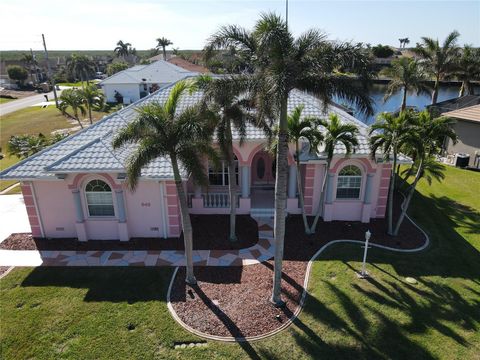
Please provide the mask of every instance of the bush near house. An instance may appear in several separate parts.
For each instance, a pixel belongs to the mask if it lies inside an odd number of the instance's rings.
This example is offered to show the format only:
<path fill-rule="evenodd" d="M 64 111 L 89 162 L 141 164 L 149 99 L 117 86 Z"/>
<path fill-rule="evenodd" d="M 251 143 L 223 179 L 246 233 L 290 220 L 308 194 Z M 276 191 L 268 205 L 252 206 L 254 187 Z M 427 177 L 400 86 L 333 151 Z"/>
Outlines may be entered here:
<path fill-rule="evenodd" d="M 116 63 L 112 63 L 107 66 L 107 75 L 110 76 L 111 76 L 116 73 L 124 70 L 128 68 L 130 66 L 125 62 L 114 62 Z"/>

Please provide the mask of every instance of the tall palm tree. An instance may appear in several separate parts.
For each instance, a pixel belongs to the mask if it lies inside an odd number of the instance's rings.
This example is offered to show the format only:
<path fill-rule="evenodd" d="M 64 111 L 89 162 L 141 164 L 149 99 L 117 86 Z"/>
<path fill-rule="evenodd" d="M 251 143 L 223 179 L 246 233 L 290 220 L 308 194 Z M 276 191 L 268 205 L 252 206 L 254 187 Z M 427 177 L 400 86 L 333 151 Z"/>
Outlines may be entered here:
<path fill-rule="evenodd" d="M 444 166 L 439 164 L 435 161 L 434 155 L 439 154 L 442 143 L 447 139 L 451 139 L 454 143 L 458 140 L 456 134 L 452 127 L 454 121 L 446 117 L 432 118 L 428 111 L 423 111 L 412 118 L 412 125 L 409 131 L 416 151 L 416 157 L 414 169 L 416 169 L 416 176 L 410 188 L 397 223 L 393 232 L 393 236 L 397 236 L 400 228 L 405 216 L 419 180 L 424 176 L 430 184 L 433 178 L 439 181 L 443 178 L 442 173 Z"/>
<path fill-rule="evenodd" d="M 358 141 L 357 136 L 359 132 L 358 127 L 353 124 L 345 124 L 341 122 L 336 114 L 330 114 L 329 120 L 322 120 L 318 121 L 318 125 L 324 127 L 323 136 L 323 142 L 325 146 L 324 151 L 327 157 L 326 161 L 325 174 L 323 179 L 317 213 L 311 228 L 311 232 L 314 233 L 320 216 L 323 212 L 323 208 L 324 196 L 326 184 L 326 180 L 331 167 L 331 164 L 334 154 L 335 147 L 340 144 L 343 144 L 346 150 L 347 155 L 353 152 L 354 148 L 358 145 Z"/>
<path fill-rule="evenodd" d="M 22 60 L 27 68 L 29 69 L 30 75 L 33 83 L 34 82 L 35 84 L 36 79 L 33 75 L 37 65 L 38 65 L 38 63 L 34 56 L 31 54 L 24 54 L 26 53 L 22 54 Z"/>
<path fill-rule="evenodd" d="M 474 48 L 469 45 L 465 45 L 459 58 L 454 69 L 453 73 L 459 81 L 463 81 L 459 93 L 459 97 L 466 95 L 474 95 L 474 90 L 472 81 L 480 81 L 480 48 Z"/>
<path fill-rule="evenodd" d="M 160 38 L 157 38 L 156 40 L 158 44 L 157 43 L 157 48 L 162 48 L 163 54 L 163 58 L 165 62 L 167 58 L 166 55 L 166 47 L 174 44 L 173 43 L 173 42 L 168 39 L 164 37 Z"/>
<path fill-rule="evenodd" d="M 83 129 L 83 125 L 79 117 L 79 112 L 83 117 L 86 113 L 84 99 L 80 91 L 73 89 L 65 89 L 60 96 L 59 110 L 66 116 L 77 121 L 81 128 Z M 66 110 L 70 107 L 72 109 L 73 115 L 69 114 Z"/>
<path fill-rule="evenodd" d="M 285 20 L 273 13 L 261 14 L 252 32 L 235 25 L 225 26 L 210 37 L 206 49 L 210 52 L 236 48 L 241 55 L 251 63 L 252 75 L 257 83 L 256 90 L 256 111 L 258 118 L 278 119 L 278 132 L 277 136 L 278 148 L 276 159 L 275 208 L 275 258 L 273 290 L 271 301 L 278 306 L 284 305 L 281 299 L 281 281 L 285 228 L 285 212 L 287 196 L 288 150 L 288 135 L 287 102 L 290 91 L 296 88 L 314 93 L 327 104 L 335 94 L 357 104 L 358 108 L 371 113 L 371 102 L 363 85 L 372 76 L 369 67 L 370 61 L 367 55 L 359 44 L 337 43 L 328 41 L 325 35 L 316 30 L 310 30 L 295 39 L 288 29 Z M 340 70 L 346 70 L 358 74 L 357 82 Z"/>
<path fill-rule="evenodd" d="M 83 99 L 83 101 L 86 106 L 88 110 L 88 114 L 90 123 L 91 125 L 93 123 L 92 114 L 92 108 L 101 108 L 104 103 L 105 98 L 103 93 L 95 84 L 90 84 L 80 91 L 80 95 Z"/>
<path fill-rule="evenodd" d="M 192 246 L 192 228 L 185 191 L 183 186 L 180 166 L 199 183 L 206 183 L 206 177 L 201 157 L 205 154 L 213 156 L 213 150 L 211 146 L 211 128 L 206 122 L 207 117 L 201 115 L 198 107 L 189 107 L 179 112 L 178 105 L 182 95 L 189 90 L 190 84 L 185 81 L 180 81 L 173 87 L 168 98 L 164 104 L 150 103 L 139 108 L 137 118 L 119 132 L 113 141 L 113 147 L 118 148 L 126 144 L 139 144 L 129 159 L 127 166 L 127 180 L 131 189 L 135 189 L 143 168 L 158 157 L 169 157 L 172 165 L 179 203 L 183 231 L 186 261 L 186 282 L 195 285 L 196 281 L 193 271 Z"/>
<path fill-rule="evenodd" d="M 407 143 L 411 141 L 412 134 L 411 129 L 411 113 L 404 111 L 397 116 L 385 112 L 379 115 L 378 120 L 370 127 L 370 145 L 372 157 L 375 158 L 377 151 L 381 151 L 385 160 L 388 161 L 392 160 L 393 165 L 390 177 L 388 200 L 388 234 L 393 236 L 393 201 L 397 168 L 397 160 L 400 149 Z"/>
<path fill-rule="evenodd" d="M 430 90 L 426 84 L 428 79 L 423 69 L 419 65 L 417 61 L 412 58 L 401 57 L 392 61 L 391 66 L 381 71 L 381 73 L 391 79 L 387 86 L 387 90 L 384 97 L 384 101 L 386 101 L 397 93 L 398 91 L 403 90 L 403 94 L 401 107 L 401 111 L 406 110 L 406 101 L 408 92 L 416 91 L 417 95 L 424 93 L 430 94 Z"/>
<path fill-rule="evenodd" d="M 213 78 L 207 75 L 201 75 L 196 80 L 196 87 L 203 90 L 203 105 L 207 107 L 210 113 L 214 114 L 215 122 L 215 134 L 222 154 L 228 166 L 228 179 L 230 206 L 230 229 L 229 238 L 232 242 L 237 240 L 235 227 L 236 223 L 237 189 L 237 181 L 234 157 L 233 140 L 233 135 L 232 130 L 235 129 L 239 136 L 239 144 L 242 145 L 245 139 L 247 122 L 256 124 L 253 116 L 248 112 L 249 101 L 246 96 L 250 87 L 249 79 L 230 76 L 231 77 Z"/>
<path fill-rule="evenodd" d="M 117 45 L 114 50 L 114 54 L 115 53 L 117 57 L 120 57 L 124 59 L 129 55 L 130 51 L 131 43 L 125 43 L 121 40 L 119 40 L 116 45 Z"/>
<path fill-rule="evenodd" d="M 71 54 L 73 55 L 67 60 L 67 70 L 74 76 L 81 79 L 82 84 L 82 88 L 84 88 L 84 81 L 88 83 L 90 78 L 95 72 L 95 65 L 93 61 L 89 58 L 84 55 Z"/>
<path fill-rule="evenodd" d="M 317 147 L 324 139 L 322 132 L 318 128 L 318 124 L 321 120 L 314 117 L 302 117 L 302 112 L 305 106 L 301 105 L 294 108 L 293 113 L 288 116 L 288 134 L 289 140 L 295 144 L 295 157 L 297 177 L 297 187 L 299 195 L 299 199 L 304 225 L 305 233 L 310 235 L 311 231 L 307 219 L 304 206 L 304 198 L 301 174 L 301 170 L 300 157 L 301 151 L 300 147 L 302 142 L 308 143 L 311 152 L 317 151 Z"/>
<path fill-rule="evenodd" d="M 452 73 L 459 54 L 459 48 L 457 45 L 457 40 L 460 35 L 457 31 L 452 31 L 444 41 L 442 45 L 440 45 L 438 39 L 436 40 L 426 37 L 422 37 L 422 42 L 413 50 L 423 58 L 422 62 L 428 72 L 434 77 L 435 81 L 432 96 L 432 104 L 436 104 L 438 96 L 439 86 L 440 81 Z"/>

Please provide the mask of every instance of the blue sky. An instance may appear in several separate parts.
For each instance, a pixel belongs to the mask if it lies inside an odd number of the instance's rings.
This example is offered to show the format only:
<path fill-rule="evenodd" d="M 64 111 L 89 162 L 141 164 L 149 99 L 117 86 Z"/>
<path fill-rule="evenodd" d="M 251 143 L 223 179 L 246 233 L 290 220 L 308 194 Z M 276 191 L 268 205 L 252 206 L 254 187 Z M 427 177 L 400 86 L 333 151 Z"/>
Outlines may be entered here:
<path fill-rule="evenodd" d="M 85 0 L 69 1 L 47 0 L 0 0 L 0 9 L 2 13 L 2 31 L 0 37 L 0 50 L 25 49 L 41 50 L 41 32 L 46 33 L 48 48 L 59 50 L 113 49 L 119 39 L 130 42 L 138 49 L 148 49 L 154 47 L 156 38 L 164 36 L 172 40 L 175 47 L 182 49 L 201 49 L 209 35 L 222 25 L 234 23 L 251 29 L 260 12 L 273 11 L 285 15 L 285 0 L 254 1 L 224 0 L 211 1 L 153 0 Z M 398 37 L 409 37 L 413 46 L 422 35 L 442 39 L 454 28 L 461 33 L 460 44 L 468 43 L 480 47 L 480 1 L 395 1 L 391 0 L 377 1 L 315 1 L 289 0 L 289 22 L 291 30 L 296 34 L 314 26 L 328 33 L 331 39 L 360 41 L 365 43 L 398 45 Z"/>

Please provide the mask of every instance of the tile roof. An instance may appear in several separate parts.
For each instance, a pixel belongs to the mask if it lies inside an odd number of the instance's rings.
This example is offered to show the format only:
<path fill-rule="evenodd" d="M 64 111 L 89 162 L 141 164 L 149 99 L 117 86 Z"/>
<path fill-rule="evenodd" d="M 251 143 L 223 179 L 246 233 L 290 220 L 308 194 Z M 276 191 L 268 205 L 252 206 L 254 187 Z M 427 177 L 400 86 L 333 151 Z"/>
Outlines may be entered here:
<path fill-rule="evenodd" d="M 162 103 L 168 98 L 172 85 L 169 85 L 121 110 L 106 117 L 85 129 L 22 161 L 0 173 L 0 178 L 9 179 L 54 178 L 56 173 L 81 172 L 125 172 L 125 168 L 128 157 L 135 148 L 135 145 L 126 146 L 119 150 L 114 150 L 111 144 L 113 138 L 118 131 L 136 117 L 136 107 L 152 102 L 158 102 Z M 303 116 L 311 116 L 324 117 L 329 113 L 336 113 L 342 121 L 356 124 L 360 129 L 359 144 L 355 152 L 358 155 L 368 155 L 368 126 L 337 107 L 330 105 L 324 108 L 322 103 L 313 96 L 298 90 L 293 90 L 290 94 L 288 101 L 288 111 L 291 112 L 297 105 L 304 104 Z M 170 160 L 166 158 L 158 158 L 142 170 L 142 177 L 172 179 L 173 175 Z M 196 92 L 182 97 L 178 105 L 178 111 L 182 111 L 185 107 L 196 104 L 202 97 L 202 92 Z M 262 130 L 248 124 L 246 134 L 246 140 L 264 140 L 265 136 Z M 339 146 L 335 149 L 337 154 L 345 154 L 344 146 Z M 234 130 L 234 139 L 239 140 L 239 134 Z"/>
<path fill-rule="evenodd" d="M 176 82 L 186 77 L 198 75 L 198 72 L 188 70 L 165 61 L 159 60 L 147 65 L 137 65 L 117 73 L 107 78 L 99 83 L 100 85 L 119 84 L 129 84 L 152 83 L 167 84 Z"/>
<path fill-rule="evenodd" d="M 451 111 L 443 113 L 442 115 L 444 116 L 458 118 L 456 119 L 468 120 L 480 123 L 480 105 L 477 105 L 473 106 L 467 107 L 460 109 Z"/>

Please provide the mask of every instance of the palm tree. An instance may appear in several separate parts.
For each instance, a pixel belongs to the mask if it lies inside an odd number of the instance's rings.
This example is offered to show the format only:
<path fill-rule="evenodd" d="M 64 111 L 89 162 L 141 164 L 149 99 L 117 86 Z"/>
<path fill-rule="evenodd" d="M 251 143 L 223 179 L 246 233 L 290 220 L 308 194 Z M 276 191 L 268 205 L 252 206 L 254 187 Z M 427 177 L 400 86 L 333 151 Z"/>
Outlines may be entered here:
<path fill-rule="evenodd" d="M 413 50 L 423 58 L 422 63 L 430 74 L 434 77 L 435 81 L 432 96 L 432 104 L 436 104 L 438 96 L 439 82 L 452 73 L 459 54 L 459 48 L 457 45 L 457 40 L 460 35 L 457 31 L 452 31 L 447 37 L 441 46 L 438 40 L 426 37 L 422 37 L 422 42 Z"/>
<path fill-rule="evenodd" d="M 281 281 L 285 228 L 285 212 L 287 195 L 288 149 L 288 133 L 287 102 L 290 91 L 296 88 L 312 92 L 327 104 L 335 94 L 357 104 L 359 109 L 371 112 L 371 102 L 363 85 L 370 78 L 369 59 L 362 46 L 345 43 L 336 43 L 327 41 L 326 36 L 316 30 L 310 30 L 295 39 L 288 30 L 286 22 L 276 14 L 269 13 L 261 15 L 252 32 L 235 25 L 225 26 L 209 38 L 206 49 L 211 52 L 233 48 L 238 49 L 238 53 L 251 64 L 252 74 L 257 84 L 255 89 L 257 117 L 261 119 L 279 119 L 277 139 L 278 147 L 276 162 L 275 207 L 275 258 L 273 290 L 271 301 L 278 306 L 284 305 L 281 299 Z M 352 73 L 358 73 L 357 83 L 349 76 L 338 70 L 348 69 Z"/>
<path fill-rule="evenodd" d="M 73 119 L 77 121 L 82 129 L 83 129 L 82 123 L 79 117 L 79 111 L 82 116 L 86 115 L 86 111 L 84 105 L 84 98 L 79 90 L 71 89 L 67 89 L 62 92 L 60 98 L 59 109 L 63 115 Z M 73 116 L 67 112 L 67 107 L 71 107 L 73 112 Z"/>
<path fill-rule="evenodd" d="M 157 43 L 158 41 L 157 48 L 162 48 L 163 54 L 163 58 L 165 62 L 167 58 L 166 55 L 166 47 L 174 44 L 173 43 L 173 42 L 168 39 L 164 37 L 160 38 L 156 38 Z"/>
<path fill-rule="evenodd" d="M 472 81 L 480 81 L 480 49 L 471 47 L 470 45 L 465 45 L 462 51 L 462 53 L 457 62 L 453 73 L 462 83 L 459 93 L 459 97 L 466 95 L 474 95 L 474 90 Z"/>
<path fill-rule="evenodd" d="M 390 113 L 385 113 L 380 114 L 376 122 L 370 127 L 370 145 L 372 157 L 375 158 L 377 151 L 381 151 L 386 162 L 392 159 L 393 165 L 390 178 L 388 201 L 388 234 L 393 236 L 393 201 L 395 185 L 397 158 L 400 148 L 409 141 L 413 133 L 410 131 L 411 113 L 405 111 L 396 116 Z"/>
<path fill-rule="evenodd" d="M 414 169 L 416 169 L 416 176 L 410 188 L 397 223 L 393 232 L 393 236 L 397 236 L 400 228 L 405 216 L 419 180 L 424 176 L 430 184 L 433 178 L 439 181 L 444 177 L 442 171 L 444 170 L 444 166 L 436 162 L 434 156 L 440 152 L 442 143 L 447 139 L 451 139 L 454 143 L 458 140 L 455 132 L 452 127 L 453 120 L 446 117 L 432 118 L 428 111 L 424 111 L 413 117 L 412 121 L 412 125 L 409 131 L 416 151 L 416 157 Z"/>
<path fill-rule="evenodd" d="M 81 79 L 83 89 L 84 85 L 84 81 L 89 82 L 89 78 L 95 73 L 95 65 L 92 60 L 90 60 L 87 56 L 83 55 L 72 54 L 72 55 L 67 61 L 67 70 L 74 76 Z"/>
<path fill-rule="evenodd" d="M 288 115 L 288 134 L 289 140 L 295 144 L 295 155 L 297 178 L 297 190 L 298 188 L 300 206 L 302 211 L 302 216 L 304 224 L 305 233 L 310 235 L 311 231 L 307 219 L 304 206 L 304 199 L 301 175 L 301 169 L 300 158 L 301 150 L 300 148 L 301 142 L 307 142 L 311 152 L 316 151 L 317 147 L 324 139 L 322 132 L 318 129 L 318 125 L 320 119 L 312 117 L 302 117 L 302 112 L 305 106 L 301 105 L 295 108 L 292 114 Z"/>
<path fill-rule="evenodd" d="M 92 116 L 92 108 L 100 108 L 103 106 L 105 98 L 103 92 L 99 89 L 94 84 L 90 84 L 80 91 L 80 95 L 83 99 L 84 104 L 87 106 L 89 119 L 91 125 L 93 123 Z"/>
<path fill-rule="evenodd" d="M 232 129 L 235 129 L 240 137 L 239 142 L 241 147 L 245 139 L 247 122 L 254 123 L 254 118 L 248 111 L 247 107 L 249 103 L 248 99 L 245 97 L 250 87 L 249 80 L 245 78 L 235 77 L 226 77 L 214 79 L 207 75 L 197 77 L 196 86 L 204 91 L 203 103 L 215 117 L 216 138 L 219 143 L 220 149 L 228 167 L 228 179 L 230 206 L 230 230 L 229 237 L 230 241 L 236 241 L 237 239 L 235 227 L 237 199 L 237 181 L 234 157 Z"/>
<path fill-rule="evenodd" d="M 189 107 L 179 112 L 178 106 L 181 96 L 189 90 L 190 84 L 185 81 L 180 81 L 173 87 L 168 98 L 164 104 L 152 102 L 139 108 L 137 118 L 119 132 L 113 141 L 113 147 L 118 148 L 126 144 L 139 144 L 128 160 L 127 169 L 127 179 L 130 189 L 135 189 L 143 168 L 158 157 L 169 157 L 172 165 L 179 203 L 183 231 L 186 261 L 186 283 L 195 284 L 196 280 L 193 272 L 192 245 L 192 228 L 185 191 L 183 185 L 180 170 L 180 164 L 198 183 L 206 183 L 206 177 L 202 161 L 202 154 L 213 155 L 213 150 L 211 146 L 211 127 L 206 124 L 206 117 L 200 115 L 199 107 Z"/>
<path fill-rule="evenodd" d="M 26 53 L 22 54 L 22 60 L 27 68 L 29 69 L 31 78 L 33 83 L 35 83 L 35 79 L 36 79 L 33 74 L 38 63 L 35 58 L 32 54 L 24 54 Z"/>
<path fill-rule="evenodd" d="M 124 59 L 129 55 L 130 51 L 131 43 L 125 43 L 121 40 L 119 40 L 116 45 L 117 45 L 114 50 L 114 54 L 115 53 L 117 57 L 120 57 Z"/>
<path fill-rule="evenodd" d="M 314 233 L 320 216 L 323 211 L 324 196 L 327 176 L 330 170 L 331 164 L 334 154 L 335 147 L 340 144 L 343 144 L 346 150 L 347 155 L 351 153 L 358 144 L 357 136 L 359 131 L 356 125 L 352 124 L 343 124 L 341 122 L 336 114 L 330 114 L 329 120 L 320 120 L 317 124 L 324 127 L 323 140 L 325 147 L 324 151 L 327 155 L 325 171 L 325 174 L 323 179 L 317 213 L 311 228 L 311 232 Z"/>
<path fill-rule="evenodd" d="M 417 61 L 412 58 L 400 57 L 400 58 L 393 60 L 390 67 L 381 71 L 381 73 L 391 79 L 387 86 L 387 90 L 384 97 L 384 101 L 386 101 L 393 96 L 400 90 L 403 89 L 403 94 L 401 108 L 401 112 L 406 109 L 407 92 L 416 91 L 417 95 L 424 93 L 430 94 L 430 89 L 426 86 L 427 77 L 423 70 L 419 65 Z"/>

